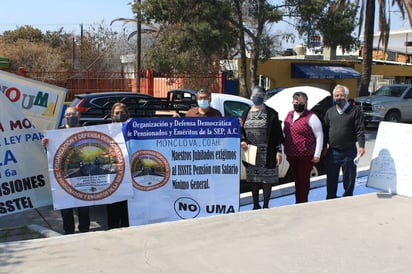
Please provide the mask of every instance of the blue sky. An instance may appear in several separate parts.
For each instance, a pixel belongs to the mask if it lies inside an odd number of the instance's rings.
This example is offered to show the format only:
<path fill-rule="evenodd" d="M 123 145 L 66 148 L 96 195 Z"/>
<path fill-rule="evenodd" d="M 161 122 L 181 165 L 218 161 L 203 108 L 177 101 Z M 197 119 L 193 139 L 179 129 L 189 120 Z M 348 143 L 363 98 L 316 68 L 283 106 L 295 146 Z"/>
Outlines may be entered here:
<path fill-rule="evenodd" d="M 109 25 L 112 20 L 120 17 L 129 18 L 134 17 L 129 4 L 132 0 L 19 0 L 2 0 L 0 7 L 0 34 L 6 30 L 12 30 L 19 26 L 30 25 L 43 31 L 48 30 L 57 30 L 62 27 L 68 32 L 72 31 L 79 32 L 80 28 L 80 24 L 86 25 L 103 22 L 102 20 Z M 122 23 L 116 23 L 114 28 L 122 28 Z"/>

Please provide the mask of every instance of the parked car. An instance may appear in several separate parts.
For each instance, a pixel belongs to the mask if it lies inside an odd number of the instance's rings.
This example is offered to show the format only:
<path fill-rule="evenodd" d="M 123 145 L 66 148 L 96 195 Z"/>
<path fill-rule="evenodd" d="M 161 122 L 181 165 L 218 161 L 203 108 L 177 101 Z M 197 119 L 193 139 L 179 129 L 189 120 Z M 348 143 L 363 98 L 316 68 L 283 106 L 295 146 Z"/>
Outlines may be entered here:
<path fill-rule="evenodd" d="M 266 90 L 265 99 L 266 100 L 267 100 L 271 97 L 279 92 L 285 88 L 281 88 L 281 87 L 279 88 L 273 88 Z"/>
<path fill-rule="evenodd" d="M 172 89 L 167 92 L 167 96 L 165 99 L 170 102 L 178 103 L 179 102 L 186 103 L 190 104 L 191 107 L 197 106 L 197 100 L 196 95 L 197 91 L 192 89 L 176 88 L 177 89 Z"/>
<path fill-rule="evenodd" d="M 377 90 L 370 96 L 358 97 L 354 99 L 354 104 L 360 106 L 364 115 L 365 123 L 378 123 L 382 121 L 401 122 L 412 122 L 412 84 L 394 84 L 392 85 L 387 85 L 383 86 Z"/>
<path fill-rule="evenodd" d="M 253 104 L 251 100 L 243 97 L 229 94 L 211 93 L 211 107 L 212 107 L 218 110 L 222 113 L 223 117 L 240 117 L 245 110 L 247 109 Z"/>
<path fill-rule="evenodd" d="M 111 123 L 111 109 L 114 103 L 119 102 L 126 104 L 130 113 L 131 117 L 145 117 L 153 115 L 144 107 L 147 102 L 161 99 L 149 95 L 130 92 L 117 92 L 105 92 L 82 94 L 77 95 L 70 105 L 77 107 L 81 115 L 80 121 L 83 126 L 107 123 Z"/>
<path fill-rule="evenodd" d="M 197 106 L 197 100 L 196 95 L 197 91 L 192 89 L 176 88 L 178 89 L 172 89 L 167 92 L 167 96 L 164 98 L 157 98 L 160 100 L 156 100 L 148 101 L 144 106 L 145 110 L 153 116 L 160 117 L 172 117 L 177 114 L 182 117 L 185 116 L 186 112 L 191 108 Z"/>

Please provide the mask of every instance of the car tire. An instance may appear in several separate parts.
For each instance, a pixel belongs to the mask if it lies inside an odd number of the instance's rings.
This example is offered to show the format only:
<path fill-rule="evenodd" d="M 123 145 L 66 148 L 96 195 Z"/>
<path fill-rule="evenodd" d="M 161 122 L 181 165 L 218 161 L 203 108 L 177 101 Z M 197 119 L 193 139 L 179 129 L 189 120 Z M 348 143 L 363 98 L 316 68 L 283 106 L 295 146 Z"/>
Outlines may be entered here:
<path fill-rule="evenodd" d="M 401 121 L 400 120 L 401 118 L 399 113 L 395 111 L 392 111 L 388 113 L 385 117 L 385 121 L 393 122 L 397 123 Z"/>

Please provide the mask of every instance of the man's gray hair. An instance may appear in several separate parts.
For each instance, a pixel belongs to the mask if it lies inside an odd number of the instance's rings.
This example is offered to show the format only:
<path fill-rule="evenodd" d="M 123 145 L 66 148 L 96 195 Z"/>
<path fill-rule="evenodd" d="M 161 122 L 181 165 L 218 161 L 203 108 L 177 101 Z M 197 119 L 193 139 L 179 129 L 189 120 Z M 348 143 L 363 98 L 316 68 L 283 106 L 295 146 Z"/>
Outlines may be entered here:
<path fill-rule="evenodd" d="M 336 90 L 342 88 L 344 91 L 345 96 L 348 96 L 349 95 L 349 91 L 348 87 L 347 87 L 343 85 L 338 85 L 340 84 L 336 85 L 334 89 L 333 90 L 333 96 L 335 96 L 335 94 Z"/>

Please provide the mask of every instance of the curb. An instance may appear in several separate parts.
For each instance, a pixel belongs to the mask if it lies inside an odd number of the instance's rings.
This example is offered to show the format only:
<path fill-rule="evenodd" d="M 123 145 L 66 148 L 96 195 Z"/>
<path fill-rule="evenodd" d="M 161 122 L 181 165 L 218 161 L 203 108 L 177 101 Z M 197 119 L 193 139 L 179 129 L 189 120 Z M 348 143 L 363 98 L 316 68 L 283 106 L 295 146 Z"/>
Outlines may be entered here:
<path fill-rule="evenodd" d="M 30 224 L 32 225 L 28 225 L 28 228 L 33 231 L 37 232 L 43 235 L 47 238 L 59 236 L 61 236 L 63 235 L 59 233 L 36 224 Z"/>
<path fill-rule="evenodd" d="M 275 199 L 281 197 L 291 195 L 295 193 L 295 189 L 294 182 L 290 182 L 282 185 L 274 186 L 272 189 L 271 199 Z M 314 189 L 326 186 L 326 175 L 322 175 L 317 177 L 314 177 L 311 181 L 310 189 Z M 239 206 L 243 206 L 248 205 L 253 203 L 251 192 L 247 192 L 240 195 Z M 369 175 L 369 166 L 365 167 L 360 167 L 357 172 L 357 177 L 361 177 Z M 263 194 L 259 194 L 259 200 L 262 201 L 263 199 Z M 342 179 L 342 175 L 340 175 L 339 180 L 340 182 Z"/>

